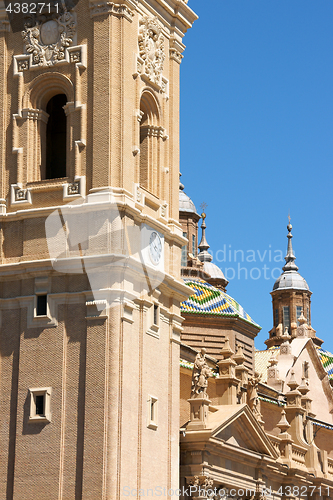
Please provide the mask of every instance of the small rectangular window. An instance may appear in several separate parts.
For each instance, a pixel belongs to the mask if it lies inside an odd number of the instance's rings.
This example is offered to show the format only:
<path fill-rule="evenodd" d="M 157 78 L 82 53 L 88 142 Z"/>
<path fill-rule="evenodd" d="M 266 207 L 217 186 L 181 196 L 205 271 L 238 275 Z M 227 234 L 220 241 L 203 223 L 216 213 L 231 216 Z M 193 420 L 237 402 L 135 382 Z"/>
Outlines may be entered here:
<path fill-rule="evenodd" d="M 302 307 L 300 306 L 296 306 L 296 314 L 297 326 L 299 326 L 299 320 L 298 322 L 300 315 L 301 317 L 302 311 Z"/>
<path fill-rule="evenodd" d="M 30 395 L 30 410 L 29 421 L 34 422 L 51 422 L 50 404 L 51 392 L 51 387 L 45 387 L 43 388 L 39 388 L 29 389 Z"/>
<path fill-rule="evenodd" d="M 287 332 L 290 333 L 290 319 L 289 306 L 284 306 L 283 309 L 283 332 L 284 334 L 287 327 Z"/>
<path fill-rule="evenodd" d="M 42 395 L 36 395 L 35 397 L 36 415 L 44 415 L 44 394 Z"/>
<path fill-rule="evenodd" d="M 148 399 L 148 428 L 155 430 L 157 429 L 158 425 L 157 426 L 158 412 L 158 399 L 152 396 L 149 396 Z"/>
<path fill-rule="evenodd" d="M 37 300 L 36 315 L 39 316 L 46 316 L 47 314 L 47 295 L 45 294 L 41 295 L 37 295 Z"/>
<path fill-rule="evenodd" d="M 181 260 L 181 265 L 182 267 L 186 267 L 187 265 L 187 245 L 185 245 L 182 247 Z M 183 237 L 186 238 L 187 238 L 187 232 L 183 232 Z"/>
<path fill-rule="evenodd" d="M 275 316 L 274 323 L 275 327 L 277 327 L 279 323 L 279 318 L 278 309 L 275 309 Z"/>

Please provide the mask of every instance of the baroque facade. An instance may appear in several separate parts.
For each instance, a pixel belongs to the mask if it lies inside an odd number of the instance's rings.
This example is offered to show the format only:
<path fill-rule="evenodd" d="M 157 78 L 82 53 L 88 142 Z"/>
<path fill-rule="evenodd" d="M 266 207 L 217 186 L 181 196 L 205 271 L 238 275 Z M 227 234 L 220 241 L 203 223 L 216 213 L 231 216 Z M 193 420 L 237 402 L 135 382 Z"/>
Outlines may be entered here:
<path fill-rule="evenodd" d="M 180 464 L 182 489 L 193 498 L 222 498 L 248 500 L 313 498 L 317 500 L 327 500 L 333 496 L 333 355 L 322 348 L 323 341 L 318 338 L 311 322 L 311 294 L 307 282 L 298 272 L 293 251 L 290 220 L 288 226 L 288 244 L 284 267 L 272 290 L 273 327 L 266 342 L 267 350 L 255 351 L 254 339 L 260 328 L 235 300 L 226 293 L 227 281 L 222 272 L 212 261 L 206 237 L 206 214 L 202 213 L 202 236 L 197 259 L 185 248 L 187 260 L 183 260 L 182 275 L 193 294 L 182 303 L 182 313 L 185 319 L 181 336 L 181 455 Z M 184 232 L 195 219 L 194 233 L 197 237 L 199 216 L 192 201 L 185 193 L 182 183 L 180 189 L 180 219 Z"/>
<path fill-rule="evenodd" d="M 332 355 L 324 350 L 311 323 L 311 291 L 295 265 L 289 224 L 286 264 L 272 291 L 274 320 L 265 351 L 255 351 L 254 341 L 260 327 L 227 292 L 228 280 L 212 261 L 206 237 L 206 214 L 199 215 L 179 180 L 179 71 L 184 49 L 183 36 L 197 18 L 186 0 L 82 0 L 74 3 L 53 1 L 40 12 L 10 12 L 8 3 L 0 2 L 0 323 L 0 499 L 29 500 L 41 495 L 48 500 L 90 500 L 174 496 L 189 498 L 285 499 L 308 498 L 327 500 L 333 492 Z M 198 222 L 202 218 L 202 237 L 198 246 Z"/>

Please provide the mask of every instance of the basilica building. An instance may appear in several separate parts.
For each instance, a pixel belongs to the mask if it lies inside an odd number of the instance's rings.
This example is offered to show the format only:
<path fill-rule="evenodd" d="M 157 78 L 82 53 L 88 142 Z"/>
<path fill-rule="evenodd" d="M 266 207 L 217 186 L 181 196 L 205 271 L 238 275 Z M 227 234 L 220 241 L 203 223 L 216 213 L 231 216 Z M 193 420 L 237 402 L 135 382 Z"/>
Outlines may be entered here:
<path fill-rule="evenodd" d="M 40 7 L 0 0 L 0 500 L 119 500 L 123 498 L 166 497 L 253 500 L 295 500 L 299 498 L 327 500 L 333 495 L 333 436 L 332 355 L 324 350 L 311 318 L 311 291 L 296 267 L 289 224 L 286 263 L 272 291 L 273 323 L 265 351 L 255 351 L 255 338 L 261 327 L 231 295 L 235 294 L 221 270 L 212 261 L 206 234 L 206 213 L 199 215 L 179 178 L 179 75 L 185 48 L 183 37 L 197 19 L 188 0 L 54 0 Z"/>
<path fill-rule="evenodd" d="M 292 224 L 288 224 L 286 263 L 272 289 L 273 326 L 266 341 L 267 350 L 257 351 L 253 343 L 260 327 L 226 291 L 228 283 L 222 272 L 212 261 L 206 237 L 206 214 L 202 213 L 202 235 L 197 256 L 193 247 L 183 246 L 182 276 L 192 295 L 182 303 L 181 310 L 185 320 L 183 324 L 180 367 L 181 389 L 181 445 L 180 469 L 182 490 L 190 491 L 193 498 L 227 498 L 268 500 L 278 498 L 292 500 L 300 498 L 330 499 L 333 493 L 333 355 L 322 348 L 323 341 L 317 336 L 311 322 L 311 292 L 306 281 L 298 272 L 292 245 Z M 199 216 L 192 201 L 185 193 L 182 182 L 180 188 L 180 221 L 189 244 L 197 239 Z"/>

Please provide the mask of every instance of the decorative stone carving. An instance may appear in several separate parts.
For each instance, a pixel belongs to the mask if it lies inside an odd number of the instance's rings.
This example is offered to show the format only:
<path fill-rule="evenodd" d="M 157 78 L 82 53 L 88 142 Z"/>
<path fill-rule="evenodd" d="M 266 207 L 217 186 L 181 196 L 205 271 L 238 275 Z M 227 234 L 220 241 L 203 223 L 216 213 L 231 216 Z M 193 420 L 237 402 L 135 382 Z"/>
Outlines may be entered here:
<path fill-rule="evenodd" d="M 248 404 L 251 409 L 255 415 L 259 415 L 260 414 L 258 392 L 257 394 L 258 385 L 262 376 L 262 375 L 257 372 L 255 372 L 254 376 L 250 377 L 248 381 Z"/>
<path fill-rule="evenodd" d="M 138 186 L 136 186 L 136 201 L 139 203 L 143 202 L 142 201 L 142 194 L 140 190 L 140 187 Z"/>
<path fill-rule="evenodd" d="M 25 109 L 22 109 L 22 118 L 25 119 L 36 121 L 38 120 L 47 123 L 49 115 L 43 110 L 27 108 L 23 108 Z"/>
<path fill-rule="evenodd" d="M 76 31 L 76 24 L 74 15 L 66 11 L 62 14 L 57 16 L 47 17 L 45 21 L 45 16 L 39 18 L 34 22 L 31 17 L 25 26 L 25 30 L 21 33 L 25 44 L 26 51 L 32 55 L 32 65 L 41 66 L 51 66 L 57 63 L 65 60 L 65 50 L 73 43 L 73 39 Z"/>
<path fill-rule="evenodd" d="M 11 185 L 11 205 L 20 204 L 30 204 L 32 203 L 32 199 L 30 190 L 27 188 L 23 188 L 22 183 L 18 183 L 16 184 Z"/>
<path fill-rule="evenodd" d="M 76 176 L 73 183 L 67 183 L 63 184 L 63 197 L 64 199 L 71 198 L 76 198 L 80 197 L 85 196 L 86 182 L 85 176 Z"/>
<path fill-rule="evenodd" d="M 212 377 L 213 373 L 207 364 L 205 359 L 206 355 L 206 349 L 202 348 L 200 353 L 198 353 L 195 359 L 192 376 L 191 398 L 197 397 L 204 398 L 208 398 L 207 391 L 208 382 L 208 378 Z"/>
<path fill-rule="evenodd" d="M 81 63 L 81 50 L 76 50 L 78 51 L 71 51 L 69 54 L 70 62 L 73 63 Z"/>
<path fill-rule="evenodd" d="M 298 319 L 299 323 L 299 326 L 297 326 L 297 330 L 296 335 L 298 337 L 308 337 L 308 329 L 307 320 L 304 316 L 302 311 L 302 313 L 301 315 Z"/>
<path fill-rule="evenodd" d="M 28 193 L 26 189 L 17 189 L 15 192 L 15 201 L 26 201 L 28 198 Z"/>
<path fill-rule="evenodd" d="M 27 59 L 23 59 L 19 60 L 17 65 L 18 67 L 18 71 L 20 72 L 25 71 L 29 69 L 29 58 L 25 58 Z"/>
<path fill-rule="evenodd" d="M 189 480 L 189 485 L 195 486 L 199 487 L 204 490 L 213 488 L 214 481 L 210 478 L 208 474 L 203 474 L 199 476 L 195 476 Z"/>
<path fill-rule="evenodd" d="M 102 2 L 98 2 L 90 4 L 91 17 L 94 17 L 105 14 L 113 15 L 121 17 L 124 17 L 131 22 L 134 15 L 134 12 L 127 6 L 122 4 L 118 4 L 113 2 L 104 1 Z"/>
<path fill-rule="evenodd" d="M 167 207 L 166 205 L 162 205 L 161 208 L 161 217 L 165 218 L 167 215 Z"/>
<path fill-rule="evenodd" d="M 291 344 L 287 341 L 282 344 L 281 343 L 280 350 L 280 355 L 290 355 L 291 353 Z"/>
<path fill-rule="evenodd" d="M 71 184 L 68 184 L 67 191 L 69 196 L 80 194 L 80 182 L 78 181 L 75 182 Z"/>
<path fill-rule="evenodd" d="M 184 56 L 181 53 L 181 52 L 174 48 L 171 48 L 170 51 L 170 59 L 174 60 L 175 61 L 180 64 Z"/>
<path fill-rule="evenodd" d="M 140 20 L 139 37 L 139 55 L 143 62 L 142 64 L 139 64 L 137 69 L 139 73 L 143 73 L 151 82 L 161 87 L 162 85 L 162 75 L 165 57 L 164 37 L 158 22 L 157 18 L 152 18 L 145 16 Z"/>

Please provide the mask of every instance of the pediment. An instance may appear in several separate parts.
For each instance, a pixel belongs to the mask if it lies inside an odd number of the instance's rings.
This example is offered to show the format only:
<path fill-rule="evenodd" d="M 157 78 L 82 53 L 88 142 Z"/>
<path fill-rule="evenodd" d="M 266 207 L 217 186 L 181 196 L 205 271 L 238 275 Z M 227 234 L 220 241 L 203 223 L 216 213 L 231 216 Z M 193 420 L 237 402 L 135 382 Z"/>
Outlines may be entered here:
<path fill-rule="evenodd" d="M 214 428 L 211 436 L 219 440 L 221 440 L 230 446 L 252 451 L 260 454 L 264 454 L 277 459 L 277 453 L 262 428 L 253 415 L 252 412 L 247 405 L 238 405 L 232 407 L 236 410 L 230 414 Z M 225 407 L 221 407 L 221 420 L 223 417 L 223 413 L 225 416 Z M 217 420 L 219 411 L 217 411 L 214 416 L 214 420 Z"/>

